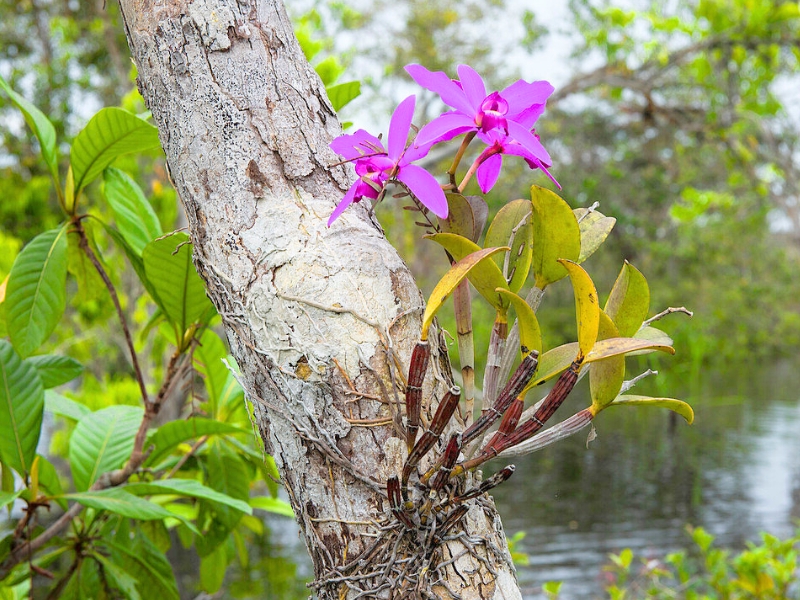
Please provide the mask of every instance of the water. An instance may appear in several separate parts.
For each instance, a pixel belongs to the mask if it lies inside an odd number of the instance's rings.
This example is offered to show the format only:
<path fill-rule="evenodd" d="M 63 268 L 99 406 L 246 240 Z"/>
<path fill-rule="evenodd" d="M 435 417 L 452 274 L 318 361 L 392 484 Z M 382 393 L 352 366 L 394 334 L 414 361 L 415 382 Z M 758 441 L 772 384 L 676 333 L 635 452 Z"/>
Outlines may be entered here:
<path fill-rule="evenodd" d="M 696 412 L 695 425 L 689 426 L 663 409 L 612 408 L 596 419 L 597 437 L 587 448 L 585 432 L 533 455 L 515 460 L 518 469 L 510 481 L 496 489 L 495 498 L 508 535 L 524 530 L 526 536 L 515 549 L 528 553 L 531 565 L 518 567 L 518 577 L 525 599 L 544 598 L 540 588 L 545 581 L 564 581 L 561 598 L 579 600 L 602 598 L 603 566 L 609 562 L 607 554 L 631 547 L 639 558 L 662 558 L 665 554 L 692 546 L 684 527 L 688 524 L 705 527 L 723 547 L 742 548 L 748 540 L 757 540 L 760 530 L 784 537 L 793 534 L 800 511 L 800 373 L 792 364 L 780 364 L 751 374 L 746 367 L 705 373 L 695 385 L 683 384 L 677 376 L 657 378 L 635 391 L 650 395 L 666 394 L 690 401 Z M 293 556 L 298 565 L 297 575 L 310 575 L 309 561 L 292 521 L 270 518 L 275 553 Z M 588 402 L 585 388 L 580 388 L 558 414 L 583 408 Z"/>

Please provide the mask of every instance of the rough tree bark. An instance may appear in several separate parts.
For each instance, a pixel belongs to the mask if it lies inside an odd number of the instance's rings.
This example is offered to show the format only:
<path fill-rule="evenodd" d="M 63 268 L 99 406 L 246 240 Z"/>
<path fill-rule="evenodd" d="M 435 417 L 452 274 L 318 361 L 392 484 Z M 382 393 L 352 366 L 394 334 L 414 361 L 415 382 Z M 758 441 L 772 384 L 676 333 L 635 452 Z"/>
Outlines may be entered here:
<path fill-rule="evenodd" d="M 456 530 L 467 532 L 424 556 L 415 556 L 425 544 L 403 530 L 391 516 L 385 490 L 387 476 L 398 473 L 406 451 L 395 426 L 402 382 L 394 363 L 407 366 L 413 342 L 418 338 L 423 299 L 406 267 L 362 205 L 349 210 L 329 230 L 324 223 L 352 180 L 327 145 L 341 130 L 321 84 L 300 51 L 282 3 L 277 0 L 119 0 L 138 76 L 138 84 L 159 130 L 169 169 L 189 222 L 196 264 L 220 313 L 267 451 L 275 457 L 314 564 L 316 590 L 321 598 L 366 597 L 407 597 L 520 598 L 499 518 L 489 498 L 474 502 Z M 449 385 L 449 364 L 442 352 L 426 382 L 425 396 L 436 402 Z"/>

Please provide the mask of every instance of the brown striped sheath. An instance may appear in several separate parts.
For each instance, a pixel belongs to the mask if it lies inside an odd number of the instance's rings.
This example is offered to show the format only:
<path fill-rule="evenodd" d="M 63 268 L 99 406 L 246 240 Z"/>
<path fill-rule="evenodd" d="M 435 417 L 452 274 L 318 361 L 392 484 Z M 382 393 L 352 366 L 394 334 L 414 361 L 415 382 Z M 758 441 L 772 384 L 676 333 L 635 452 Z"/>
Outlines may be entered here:
<path fill-rule="evenodd" d="M 415 443 L 419 424 L 422 394 L 422 386 L 428 366 L 431 350 L 428 342 L 419 340 L 412 353 L 407 381 L 406 393 L 407 437 L 407 447 L 410 454 Z"/>
<path fill-rule="evenodd" d="M 538 364 L 538 352 L 532 351 L 522 361 L 497 398 L 493 406 L 483 413 L 463 434 L 463 445 L 468 444 L 489 429 L 494 422 L 503 415 L 508 408 L 521 392 L 533 376 Z"/>
<path fill-rule="evenodd" d="M 442 457 L 442 463 L 435 475 L 430 487 L 432 491 L 436 492 L 440 491 L 449 478 L 451 471 L 457 460 L 461 450 L 462 444 L 462 434 L 455 433 L 451 435 Z"/>
<path fill-rule="evenodd" d="M 485 448 L 493 448 L 503 439 L 512 433 L 515 429 L 518 423 L 524 408 L 524 400 L 518 396 L 511 404 L 504 414 L 498 429 L 494 436 L 490 440 Z"/>
<path fill-rule="evenodd" d="M 395 474 L 387 479 L 387 489 L 391 510 L 394 516 L 408 529 L 415 529 L 414 525 L 409 516 L 403 509 L 403 500 L 401 492 L 400 482 Z"/>
<path fill-rule="evenodd" d="M 453 528 L 464 516 L 468 512 L 469 508 L 464 505 L 459 505 L 448 514 L 440 525 L 437 531 L 437 534 L 440 538 L 447 534 L 449 530 Z"/>
<path fill-rule="evenodd" d="M 478 486 L 464 493 L 463 495 L 453 498 L 453 503 L 460 503 L 473 498 L 477 497 L 499 485 L 511 477 L 515 470 L 515 465 L 508 465 Z"/>
<path fill-rule="evenodd" d="M 429 427 L 415 444 L 405 463 L 402 474 L 401 487 L 405 488 L 411 473 L 418 464 L 421 458 L 425 456 L 439 439 L 445 427 L 450 420 L 460 400 L 461 392 L 457 386 L 453 386 L 445 395 L 438 407 Z"/>

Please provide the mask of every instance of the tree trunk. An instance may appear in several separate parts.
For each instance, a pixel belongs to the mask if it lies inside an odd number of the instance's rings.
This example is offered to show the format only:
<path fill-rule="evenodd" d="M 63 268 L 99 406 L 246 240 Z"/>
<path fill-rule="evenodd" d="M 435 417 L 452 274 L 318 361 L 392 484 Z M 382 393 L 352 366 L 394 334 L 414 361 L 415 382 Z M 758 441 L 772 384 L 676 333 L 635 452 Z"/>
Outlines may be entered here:
<path fill-rule="evenodd" d="M 385 489 L 387 477 L 399 472 L 407 450 L 398 436 L 403 380 L 412 347 L 419 334 L 423 299 L 406 267 L 363 205 L 349 209 L 329 230 L 325 221 L 351 182 L 350 167 L 334 166 L 338 159 L 327 146 L 341 129 L 319 79 L 302 55 L 282 4 L 276 0 L 203 0 L 185 1 L 120 0 L 129 43 L 139 72 L 138 84 L 160 132 L 170 174 L 188 218 L 196 265 L 219 311 L 267 452 L 274 455 L 314 564 L 314 587 L 321 598 L 402 597 L 520 598 L 499 518 L 489 497 L 480 497 L 447 538 L 420 539 L 392 516 Z M 426 378 L 425 395 L 435 404 L 449 386 L 450 367 L 441 345 L 434 348 L 433 373 Z"/>

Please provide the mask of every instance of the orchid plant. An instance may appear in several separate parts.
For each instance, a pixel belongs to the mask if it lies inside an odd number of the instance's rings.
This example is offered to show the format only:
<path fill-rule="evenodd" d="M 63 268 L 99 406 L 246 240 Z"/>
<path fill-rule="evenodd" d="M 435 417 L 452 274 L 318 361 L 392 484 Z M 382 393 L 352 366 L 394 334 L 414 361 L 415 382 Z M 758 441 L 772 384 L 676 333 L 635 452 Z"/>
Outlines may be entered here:
<path fill-rule="evenodd" d="M 500 209 L 483 236 L 488 209 L 483 197 L 463 195 L 473 175 L 482 193 L 489 193 L 499 178 L 505 154 L 521 157 L 531 169 L 539 169 L 561 190 L 550 170 L 553 162 L 534 129 L 554 88 L 547 81 L 517 81 L 501 91 L 488 92 L 482 78 L 469 65 L 458 66 L 458 80 L 413 63 L 405 68 L 417 85 L 436 93 L 449 108 L 410 137 L 416 98 L 412 95 L 401 102 L 391 117 L 386 148 L 380 138 L 362 130 L 335 138 L 330 147 L 353 164 L 358 177 L 327 221 L 330 227 L 347 207 L 364 199 L 381 202 L 391 184 L 405 189 L 395 197 L 410 197 L 415 209 L 425 214 L 428 238 L 443 246 L 451 266 L 433 290 L 424 312 L 421 335 L 411 357 L 405 385 L 405 437 L 408 455 L 401 473 L 387 480 L 387 491 L 398 525 L 408 530 L 430 530 L 442 535 L 466 513 L 463 503 L 507 479 L 514 472 L 511 464 L 478 486 L 467 488 L 464 476 L 494 457 L 516 456 L 538 450 L 584 428 L 606 407 L 621 405 L 660 406 L 675 411 L 691 423 L 694 412 L 685 402 L 670 398 L 653 398 L 625 393 L 646 373 L 626 381 L 625 354 L 663 351 L 674 354 L 671 338 L 651 324 L 677 309 L 667 309 L 649 319 L 649 289 L 645 277 L 626 261 L 602 310 L 592 278 L 580 265 L 603 243 L 616 221 L 599 213 L 596 207 L 573 209 L 553 191 L 533 185 L 530 200 L 513 200 Z M 435 408 L 423 399 L 422 386 L 430 358 L 428 338 L 435 315 L 451 294 L 454 298 L 463 389 L 453 386 Z M 547 286 L 569 276 L 576 301 L 577 341 L 545 351 L 536 314 Z M 496 310 L 484 371 L 481 412 L 474 421 L 474 346 L 472 338 L 470 283 Z M 543 428 L 587 371 L 592 404 L 549 429 Z M 418 164 L 436 145 L 446 143 L 463 135 L 443 184 Z M 527 393 L 555 376 L 557 380 L 548 394 L 525 410 Z M 458 183 L 456 175 L 471 143 L 477 140 L 484 145 Z M 422 460 L 439 443 L 439 454 L 421 470 Z M 531 273 L 534 281 L 525 297 L 519 295 Z M 517 320 L 509 329 L 509 312 L 513 310 Z M 451 424 L 448 441 L 440 440 Z"/>

